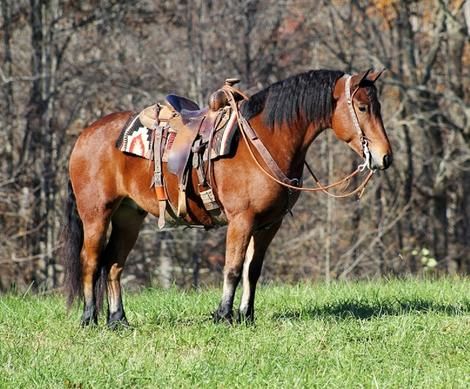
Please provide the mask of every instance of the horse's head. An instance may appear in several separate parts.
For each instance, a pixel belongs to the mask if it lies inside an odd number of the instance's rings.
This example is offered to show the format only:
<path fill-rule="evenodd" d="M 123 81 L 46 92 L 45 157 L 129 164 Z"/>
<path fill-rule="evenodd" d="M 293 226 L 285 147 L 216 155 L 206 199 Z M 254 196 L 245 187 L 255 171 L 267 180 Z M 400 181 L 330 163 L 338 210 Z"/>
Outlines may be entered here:
<path fill-rule="evenodd" d="M 386 169 L 391 165 L 393 157 L 391 146 L 384 128 L 380 110 L 380 104 L 377 97 L 377 91 L 374 84 L 382 72 L 368 71 L 361 74 L 345 75 L 336 81 L 333 94 L 335 106 L 332 118 L 332 128 L 337 138 L 346 142 L 353 150 L 367 161 L 370 169 Z"/>

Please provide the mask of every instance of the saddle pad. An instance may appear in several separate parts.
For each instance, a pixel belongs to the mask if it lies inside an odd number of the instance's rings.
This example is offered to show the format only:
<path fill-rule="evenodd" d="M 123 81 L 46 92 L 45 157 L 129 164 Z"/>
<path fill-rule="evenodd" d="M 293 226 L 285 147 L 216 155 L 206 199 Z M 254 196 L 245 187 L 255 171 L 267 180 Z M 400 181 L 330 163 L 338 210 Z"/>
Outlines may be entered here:
<path fill-rule="evenodd" d="M 154 130 L 148 128 L 143 125 L 140 120 L 139 115 L 135 115 L 126 123 L 116 144 L 117 148 L 124 152 L 145 158 L 145 159 L 153 160 L 153 146 Z"/>
<path fill-rule="evenodd" d="M 121 151 L 147 159 L 153 160 L 153 152 L 154 130 L 145 126 L 141 121 L 141 112 L 131 117 L 121 131 L 121 133 L 116 143 L 116 147 Z M 236 115 L 232 112 L 229 119 L 218 128 L 213 136 L 212 147 L 210 151 L 210 157 L 208 152 L 204 153 L 204 159 L 214 159 L 228 155 L 231 151 L 237 128 Z M 172 148 L 176 133 L 171 129 L 168 134 L 164 149 L 163 162 L 168 162 L 168 153 Z"/>

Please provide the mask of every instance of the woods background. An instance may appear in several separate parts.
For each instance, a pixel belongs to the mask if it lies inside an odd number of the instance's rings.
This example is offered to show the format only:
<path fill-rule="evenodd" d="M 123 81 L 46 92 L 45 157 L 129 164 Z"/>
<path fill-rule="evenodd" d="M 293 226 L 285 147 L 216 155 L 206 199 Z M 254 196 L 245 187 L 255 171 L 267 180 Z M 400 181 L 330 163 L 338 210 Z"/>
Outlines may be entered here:
<path fill-rule="evenodd" d="M 270 249 L 263 273 L 264 280 L 335 279 L 429 272 L 469 274 L 470 262 L 470 0 L 407 1 L 403 0 L 284 1 L 266 0 L 214 1 L 131 1 L 1 0 L 0 36 L 0 291 L 12 288 L 54 289 L 61 286 L 60 234 L 66 193 L 68 156 L 79 133 L 87 124 L 113 111 L 143 109 L 172 92 L 188 96 L 203 104 L 227 77 L 241 77 L 241 88 L 251 93 L 288 76 L 313 68 L 335 68 L 348 72 L 363 71 L 370 67 L 388 69 L 378 84 L 381 93 L 382 115 L 394 150 L 395 162 L 388 171 L 377 174 L 362 199 L 333 200 L 321 194 L 303 194 L 294 209 L 294 217 L 287 217 Z M 197 230 L 157 231 L 155 218 L 148 217 L 135 249 L 131 253 L 124 276 L 129 288 L 133 285 L 199 285 L 219 280 L 223 256 L 225 229 L 208 232 Z M 311 147 L 308 159 L 324 182 L 342 177 L 356 167 L 359 159 L 327 131 Z"/>

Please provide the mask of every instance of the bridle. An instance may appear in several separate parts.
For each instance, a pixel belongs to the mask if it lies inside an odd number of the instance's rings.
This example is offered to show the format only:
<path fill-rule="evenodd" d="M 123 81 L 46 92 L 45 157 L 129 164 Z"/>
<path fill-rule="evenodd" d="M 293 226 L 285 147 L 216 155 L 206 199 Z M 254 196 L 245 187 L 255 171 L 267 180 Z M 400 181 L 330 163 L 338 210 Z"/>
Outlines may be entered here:
<path fill-rule="evenodd" d="M 372 171 L 371 164 L 371 156 L 370 151 L 368 147 L 368 140 L 360 126 L 354 106 L 353 101 L 354 95 L 359 89 L 359 84 L 354 90 L 352 94 L 350 87 L 351 83 L 352 75 L 348 75 L 346 79 L 345 86 L 345 94 L 348 108 L 353 125 L 355 129 L 359 136 L 361 146 L 364 157 L 364 163 L 358 166 L 361 172 L 367 167 Z"/>
<path fill-rule="evenodd" d="M 273 181 L 287 188 L 291 191 L 295 191 L 316 192 L 320 191 L 334 198 L 342 198 L 351 196 L 359 192 L 359 199 L 362 195 L 366 186 L 374 173 L 374 171 L 371 167 L 371 157 L 366 136 L 360 126 L 353 103 L 353 98 L 359 87 L 358 85 L 351 94 L 350 87 L 352 76 L 347 74 L 345 85 L 345 94 L 352 123 L 361 140 L 361 145 L 364 157 L 364 162 L 357 167 L 355 171 L 338 181 L 328 185 L 322 185 L 313 172 L 313 171 L 305 160 L 304 163 L 318 187 L 315 188 L 301 187 L 302 180 L 297 178 L 291 179 L 282 171 L 270 153 L 258 137 L 255 131 L 244 117 L 240 113 L 238 104 L 234 96 L 237 94 L 243 97 L 242 101 L 246 101 L 248 98 L 230 84 L 226 83 L 222 88 L 234 113 L 235 113 L 242 137 L 244 140 L 251 156 L 258 168 Z M 348 193 L 339 195 L 331 193 L 327 190 L 344 183 L 364 170 L 368 167 L 370 171 L 364 181 L 355 189 Z M 253 147 L 257 150 L 263 161 L 269 168 L 271 172 L 261 165 L 253 151 Z"/>

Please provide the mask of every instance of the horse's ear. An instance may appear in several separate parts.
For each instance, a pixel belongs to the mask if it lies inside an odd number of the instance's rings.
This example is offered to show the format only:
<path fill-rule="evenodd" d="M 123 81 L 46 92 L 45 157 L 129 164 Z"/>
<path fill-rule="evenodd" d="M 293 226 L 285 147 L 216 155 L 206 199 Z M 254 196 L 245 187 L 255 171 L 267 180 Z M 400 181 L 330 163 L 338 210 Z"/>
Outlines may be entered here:
<path fill-rule="evenodd" d="M 367 81 L 367 77 L 372 70 L 373 69 L 369 69 L 364 72 L 356 74 L 352 77 L 351 84 L 351 88 L 353 89 L 358 88 L 366 79 Z"/>
<path fill-rule="evenodd" d="M 384 67 L 382 70 L 378 71 L 372 70 L 368 75 L 367 79 L 374 83 L 382 74 L 386 69 Z"/>
<path fill-rule="evenodd" d="M 358 75 L 360 76 L 358 84 L 361 84 L 364 80 L 368 79 L 368 75 L 374 70 L 371 68 L 369 68 L 369 69 L 361 74 Z"/>
<path fill-rule="evenodd" d="M 366 71 L 362 73 L 358 73 L 358 74 L 353 76 L 352 81 L 352 88 L 356 88 L 360 86 L 362 82 L 366 80 L 369 74 L 373 69 L 371 68 Z"/>

